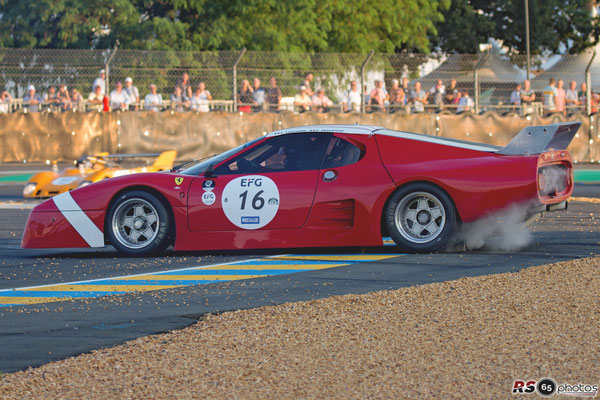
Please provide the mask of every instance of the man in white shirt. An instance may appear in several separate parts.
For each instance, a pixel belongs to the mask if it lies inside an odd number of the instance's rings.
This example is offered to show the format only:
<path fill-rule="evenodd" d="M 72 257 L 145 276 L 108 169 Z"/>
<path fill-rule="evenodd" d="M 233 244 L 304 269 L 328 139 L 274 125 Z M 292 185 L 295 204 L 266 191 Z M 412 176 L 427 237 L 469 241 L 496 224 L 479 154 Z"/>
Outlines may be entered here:
<path fill-rule="evenodd" d="M 577 82 L 575 81 L 571 81 L 570 84 L 569 89 L 567 89 L 565 99 L 566 107 L 575 107 L 580 105 L 581 103 L 579 101 L 577 87 Z"/>
<path fill-rule="evenodd" d="M 157 86 L 154 84 L 149 85 L 150 93 L 145 96 L 145 103 L 144 107 L 147 111 L 151 111 L 156 112 L 161 111 L 163 104 L 162 96 L 159 94 L 157 94 Z"/>
<path fill-rule="evenodd" d="M 133 85 L 131 77 L 127 77 L 125 80 L 125 85 L 124 90 L 127 94 L 129 98 L 130 102 L 129 107 L 132 110 L 138 110 L 140 98 L 139 91 L 137 87 Z"/>
<path fill-rule="evenodd" d="M 124 111 L 128 109 L 128 106 L 130 102 L 129 96 L 127 94 L 123 89 L 123 84 L 119 81 L 116 85 L 116 87 L 110 94 L 110 107 L 112 111 L 120 110 Z"/>
<path fill-rule="evenodd" d="M 346 95 L 344 97 L 343 102 L 343 106 L 344 112 L 356 111 L 360 111 L 362 99 L 361 98 L 361 94 L 358 88 L 356 80 L 352 80 L 351 83 L 351 89 L 347 91 Z"/>
<path fill-rule="evenodd" d="M 106 94 L 106 74 L 104 69 L 101 69 L 99 73 L 99 77 L 95 79 L 92 85 L 94 91 L 96 86 L 100 86 L 102 95 Z"/>

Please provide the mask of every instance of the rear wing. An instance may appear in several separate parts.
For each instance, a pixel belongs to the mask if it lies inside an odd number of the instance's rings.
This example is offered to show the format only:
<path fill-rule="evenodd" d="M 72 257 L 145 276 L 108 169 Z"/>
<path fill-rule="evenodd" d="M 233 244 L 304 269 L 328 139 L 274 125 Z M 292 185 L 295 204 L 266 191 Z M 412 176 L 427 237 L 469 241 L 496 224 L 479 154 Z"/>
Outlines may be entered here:
<path fill-rule="evenodd" d="M 498 150 L 496 154 L 508 155 L 539 154 L 551 150 L 562 150 L 566 149 L 577 132 L 581 125 L 581 122 L 567 122 L 563 123 L 556 123 L 543 126 L 532 126 L 524 128 L 504 147 Z"/>

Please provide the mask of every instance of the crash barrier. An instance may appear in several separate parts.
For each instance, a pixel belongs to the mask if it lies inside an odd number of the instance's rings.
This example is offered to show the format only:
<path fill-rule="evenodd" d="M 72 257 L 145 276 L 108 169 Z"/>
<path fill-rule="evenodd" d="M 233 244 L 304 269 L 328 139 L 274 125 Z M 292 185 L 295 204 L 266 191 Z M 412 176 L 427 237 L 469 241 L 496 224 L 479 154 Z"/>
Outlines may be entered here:
<path fill-rule="evenodd" d="M 555 122 L 580 121 L 583 125 L 569 147 L 572 157 L 579 162 L 597 162 L 600 158 L 600 133 L 595 114 L 589 117 L 579 114 L 569 116 L 557 115 L 545 117 L 537 116 L 501 115 L 490 112 L 479 115 L 446 113 L 432 114 L 370 114 L 348 113 L 325 114 L 311 113 L 300 114 L 291 112 L 246 114 L 221 112 L 201 113 L 159 113 L 145 112 L 81 113 L 59 113 L 0 114 L 0 162 L 14 162 L 56 160 L 75 160 L 86 154 L 104 151 L 112 153 L 151 153 L 169 149 L 176 149 L 180 160 L 190 160 L 220 152 L 275 130 L 289 127 L 316 124 L 355 124 L 377 125 L 397 130 L 416 132 L 471 141 L 503 146 L 525 126 L 549 124 Z"/>

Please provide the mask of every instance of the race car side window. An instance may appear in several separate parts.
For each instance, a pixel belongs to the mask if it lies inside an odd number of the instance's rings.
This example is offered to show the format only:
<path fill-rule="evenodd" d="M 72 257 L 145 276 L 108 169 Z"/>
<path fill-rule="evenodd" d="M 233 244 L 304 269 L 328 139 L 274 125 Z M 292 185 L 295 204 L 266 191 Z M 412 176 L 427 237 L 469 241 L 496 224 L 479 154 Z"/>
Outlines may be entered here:
<path fill-rule="evenodd" d="M 218 167 L 215 171 L 216 175 L 229 174 L 242 174 L 276 172 L 310 170 L 318 170 L 324 151 L 332 135 L 324 133 L 300 133 L 278 136 L 274 137 L 240 155 L 229 162 Z"/>
<path fill-rule="evenodd" d="M 335 168 L 353 164 L 359 161 L 364 155 L 364 150 L 352 143 L 343 139 L 335 137 L 332 137 L 330 142 L 328 144 L 324 160 L 321 169 Z"/>

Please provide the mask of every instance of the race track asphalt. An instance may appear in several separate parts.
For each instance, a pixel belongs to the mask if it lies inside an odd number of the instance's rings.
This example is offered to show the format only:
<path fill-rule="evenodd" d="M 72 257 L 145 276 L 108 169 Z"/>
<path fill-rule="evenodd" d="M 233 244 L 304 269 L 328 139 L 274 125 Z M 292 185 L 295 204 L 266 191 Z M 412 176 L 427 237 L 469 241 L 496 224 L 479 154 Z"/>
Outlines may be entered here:
<path fill-rule="evenodd" d="M 13 307 L 0 307 L 0 372 L 11 372 L 76 355 L 106 346 L 111 346 L 143 336 L 181 328 L 195 323 L 205 314 L 354 293 L 362 293 L 456 279 L 463 277 L 514 271 L 531 266 L 600 254 L 600 204 L 572 202 L 568 210 L 551 214 L 532 225 L 533 239 L 524 250 L 508 252 L 484 250 L 426 254 L 400 255 L 374 261 L 357 262 L 342 266 L 274 276 L 174 288 L 164 290 Z M 16 208 L 0 210 L 0 290 L 128 275 L 261 258 L 290 253 L 290 249 L 255 252 L 171 253 L 163 257 L 135 258 L 119 258 L 112 248 L 97 250 L 23 250 L 18 247 L 29 210 Z M 300 257 L 319 259 L 325 255 L 344 256 L 394 253 L 394 247 L 360 249 L 311 249 L 292 252 Z M 600 197 L 600 185 L 577 185 L 575 197 Z M 1 185 L 0 196 L 3 200 L 14 200 L 19 186 Z"/>

